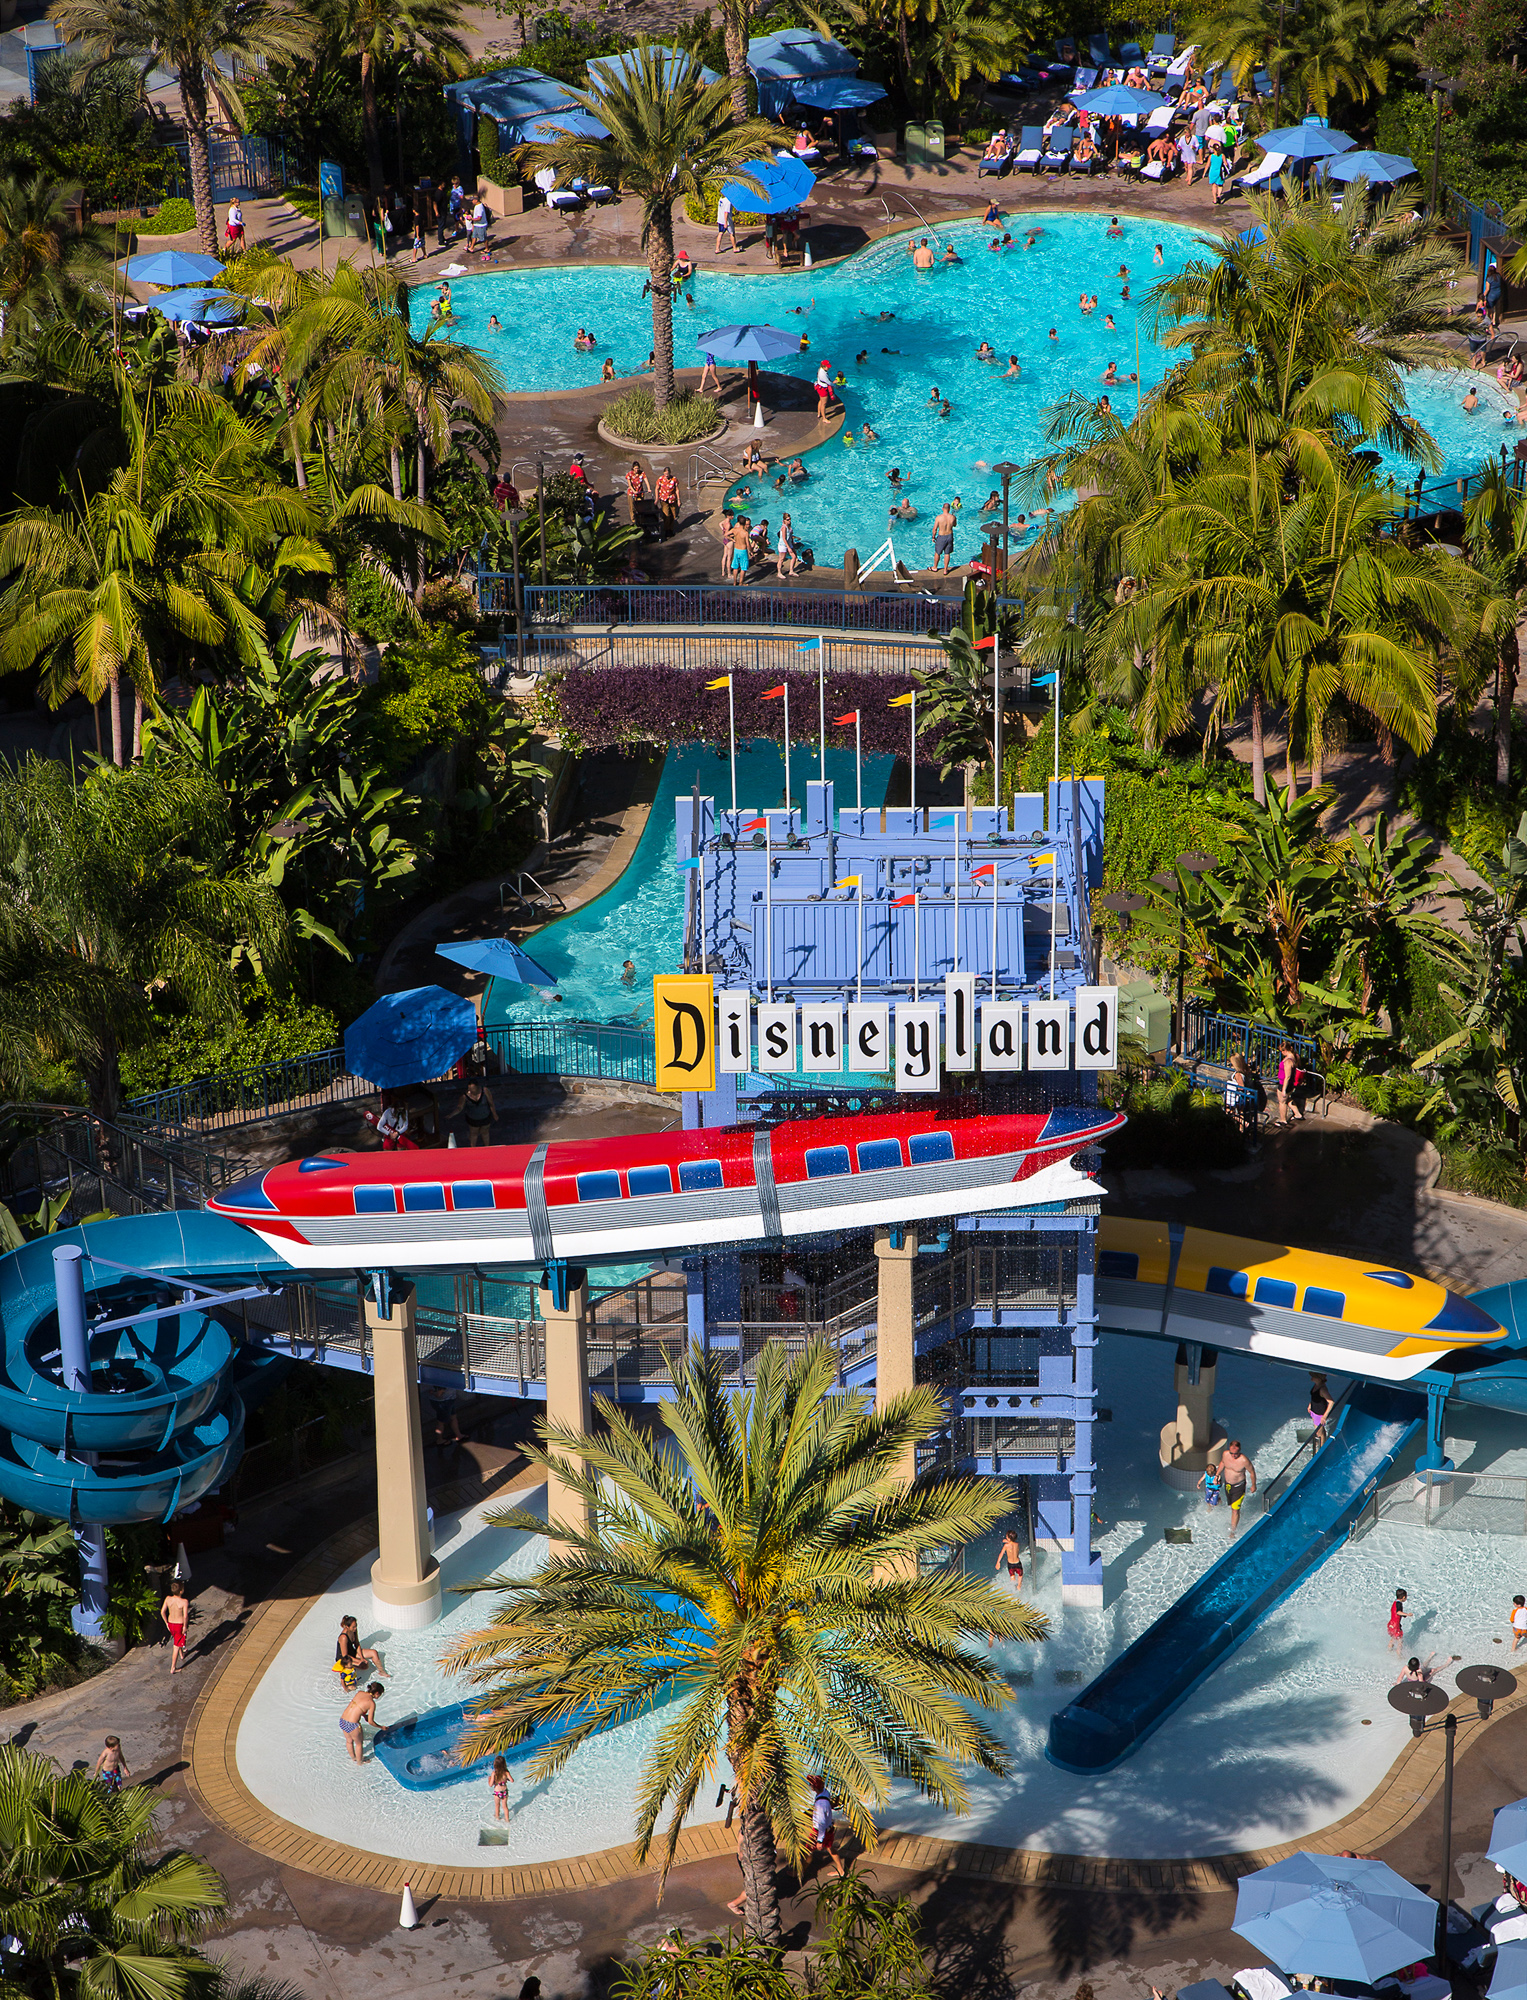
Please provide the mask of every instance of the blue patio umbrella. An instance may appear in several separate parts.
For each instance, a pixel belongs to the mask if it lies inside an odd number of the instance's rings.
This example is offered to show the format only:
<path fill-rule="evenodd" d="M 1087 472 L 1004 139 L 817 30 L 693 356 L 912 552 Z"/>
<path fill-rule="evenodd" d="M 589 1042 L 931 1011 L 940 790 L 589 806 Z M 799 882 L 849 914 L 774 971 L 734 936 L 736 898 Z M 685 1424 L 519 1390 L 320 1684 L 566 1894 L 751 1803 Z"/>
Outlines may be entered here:
<path fill-rule="evenodd" d="M 242 318 L 247 302 L 241 297 L 224 291 L 203 287 L 191 287 L 158 295 L 151 302 L 153 309 L 172 321 L 208 321 L 227 322 Z"/>
<path fill-rule="evenodd" d="M 1240 243 L 1255 247 L 1267 241 L 1267 231 L 1262 225 L 1258 224 L 1239 232 L 1235 240 Z"/>
<path fill-rule="evenodd" d="M 346 1070 L 384 1089 L 445 1075 L 478 1038 L 478 1018 L 472 1002 L 433 985 L 385 995 L 344 1031 Z"/>
<path fill-rule="evenodd" d="M 1149 114 L 1163 107 L 1168 101 L 1162 94 L 1123 85 L 1111 85 L 1072 96 L 1070 101 L 1093 116 L 1106 117 Z"/>
<path fill-rule="evenodd" d="M 1437 1904 L 1380 1861 L 1298 1852 L 1280 1862 L 1241 1878 L 1233 1930 L 1285 1972 L 1366 1983 L 1427 1957 L 1435 1947 Z"/>
<path fill-rule="evenodd" d="M 1505 1941 L 1499 1946 L 1487 1993 L 1489 2000 L 1527 2000 L 1527 1940 L 1518 1939 Z"/>
<path fill-rule="evenodd" d="M 1331 162 L 1326 171 L 1334 181 L 1345 182 L 1361 177 L 1372 183 L 1393 183 L 1418 172 L 1414 162 L 1406 156 L 1386 153 L 1369 149 L 1361 149 L 1346 153 Z"/>
<path fill-rule="evenodd" d="M 653 43 L 650 52 L 661 61 L 661 73 L 664 90 L 672 90 L 678 80 L 696 72 L 701 83 L 711 86 L 721 81 L 721 74 L 701 64 L 691 51 Z M 638 50 L 632 49 L 615 54 L 590 59 L 587 65 L 591 82 L 609 81 L 616 82 L 639 69 Z"/>
<path fill-rule="evenodd" d="M 117 267 L 133 282 L 173 287 L 202 282 L 221 276 L 222 266 L 217 257 L 177 250 L 165 250 L 134 255 Z"/>
<path fill-rule="evenodd" d="M 700 336 L 695 344 L 702 350 L 713 355 L 718 362 L 745 363 L 763 363 L 800 353 L 800 335 L 767 325 L 743 325 L 722 327 Z"/>
<path fill-rule="evenodd" d="M 1495 1813 L 1487 1858 L 1518 1880 L 1527 1878 L 1527 1798 L 1498 1809 Z"/>
<path fill-rule="evenodd" d="M 490 938 L 458 944 L 436 946 L 437 954 L 474 971 L 485 973 L 494 978 L 525 985 L 555 986 L 557 981 L 516 944 L 507 938 Z"/>
<path fill-rule="evenodd" d="M 771 160 L 747 162 L 742 170 L 757 179 L 763 191 L 757 193 L 736 180 L 725 183 L 722 191 L 735 208 L 745 213 L 781 213 L 797 207 L 808 198 L 815 185 L 816 177 L 803 163 L 790 154 L 782 154 Z"/>
<path fill-rule="evenodd" d="M 1297 127 L 1282 128 L 1260 135 L 1254 143 L 1269 153 L 1275 153 L 1292 160 L 1310 160 L 1327 158 L 1353 151 L 1356 142 L 1344 134 L 1324 128 L 1301 125 Z"/>

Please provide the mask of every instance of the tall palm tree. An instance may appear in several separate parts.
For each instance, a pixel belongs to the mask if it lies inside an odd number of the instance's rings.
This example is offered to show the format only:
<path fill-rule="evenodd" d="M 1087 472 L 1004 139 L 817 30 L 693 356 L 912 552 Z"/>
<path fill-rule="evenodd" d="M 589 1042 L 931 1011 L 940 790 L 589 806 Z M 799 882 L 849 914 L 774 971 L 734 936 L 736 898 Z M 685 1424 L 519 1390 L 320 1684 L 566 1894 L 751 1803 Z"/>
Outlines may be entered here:
<path fill-rule="evenodd" d="M 79 1994 L 133 1996 L 133 2000 L 188 2000 L 215 1985 L 215 1971 L 194 1945 L 226 1903 L 223 1883 L 210 1865 L 191 1853 L 172 1851 L 156 1855 L 158 1797 L 144 1786 L 107 1789 L 79 1770 L 62 1774 L 50 1760 L 12 1743 L 0 1747 L 0 1924 L 21 1949 L 6 1966 L 6 1990 L 31 1995 Z"/>
<path fill-rule="evenodd" d="M 93 224 L 77 231 L 65 208 L 65 189 L 45 173 L 23 179 L 11 173 L 0 177 L 0 354 L 10 355 L 20 334 L 42 317 L 69 310 L 79 299 L 103 307 L 109 295 L 111 237 Z"/>
<path fill-rule="evenodd" d="M 521 149 L 532 168 L 549 165 L 562 177 L 601 178 L 639 199 L 642 207 L 642 244 L 648 258 L 656 364 L 654 392 L 656 407 L 665 408 L 674 396 L 671 268 L 674 260 L 672 210 L 674 200 L 701 194 L 706 181 L 729 176 L 752 190 L 759 184 L 742 169 L 748 161 L 769 157 L 779 129 L 762 119 L 729 122 L 729 84 L 706 85 L 693 65 L 669 82 L 662 53 L 643 36 L 623 73 L 599 70 L 587 90 L 569 90 L 569 96 L 609 131 L 609 140 L 600 142 L 566 136 L 554 144 Z"/>
<path fill-rule="evenodd" d="M 459 74 L 468 61 L 469 50 L 460 33 L 464 12 L 463 0 L 339 0 L 333 11 L 338 44 L 359 58 L 363 139 L 372 201 L 381 203 L 384 191 L 377 84 L 380 68 L 422 52 L 438 60 L 451 74 Z"/>
<path fill-rule="evenodd" d="M 1419 11 L 1412 0 L 1327 0 L 1321 5 L 1299 4 L 1299 0 L 1203 0 L 1185 33 L 1200 46 L 1207 60 L 1225 63 L 1237 84 L 1247 88 L 1258 70 L 1265 69 L 1275 78 L 1275 114 L 1287 95 L 1290 116 L 1301 115 L 1307 106 L 1328 117 L 1331 105 L 1343 96 L 1356 106 L 1386 92 L 1395 60 L 1413 56 Z"/>
<path fill-rule="evenodd" d="M 85 1077 L 92 1110 L 110 1121 L 120 1102 L 119 1051 L 144 1025 L 147 989 L 163 986 L 201 1018 L 231 1018 L 238 1006 L 232 966 L 237 949 L 278 976 L 289 944 L 287 918 L 275 888 L 230 873 L 228 812 L 215 780 L 201 768 L 168 764 L 123 769 L 102 765 L 82 780 L 56 763 L 32 759 L 0 773 L 0 958 L 18 977 L 5 992 L 0 1050 L 17 1063 L 28 1026 L 34 1052 L 77 1061 Z"/>
<path fill-rule="evenodd" d="M 695 1356 L 678 1367 L 664 1417 L 682 1456 L 677 1459 L 609 1403 L 598 1439 L 547 1424 L 534 1457 L 588 1505 L 593 1530 L 508 1511 L 498 1518 L 548 1535 L 554 1550 L 528 1579 L 492 1577 L 470 1587 L 500 1595 L 492 1624 L 454 1646 L 447 1661 L 487 1694 L 470 1739 L 474 1751 L 509 1746 L 550 1717 L 573 1718 L 564 1736 L 531 1764 L 538 1776 L 560 1769 L 588 1739 L 656 1704 L 672 1703 L 643 1768 L 636 1829 L 639 1855 L 649 1852 L 664 1806 L 672 1806 L 663 1856 L 666 1874 L 683 1822 L 724 1755 L 744 1820 L 741 1849 L 748 1929 L 772 1944 L 781 1937 L 775 1867 L 780 1846 L 799 1864 L 811 1836 L 808 1773 L 820 1773 L 866 1845 L 892 1775 L 905 1777 L 953 1812 L 965 1809 L 961 1764 L 1003 1773 L 1010 1759 L 977 1712 L 1006 1705 L 1011 1692 L 981 1638 L 1041 1639 L 1046 1623 L 1035 1610 L 942 1560 L 1002 1520 L 1011 1498 L 998 1482 L 931 1472 L 909 1484 L 901 1466 L 947 1419 L 933 1391 L 920 1387 L 872 1414 L 858 1395 L 838 1392 L 836 1355 L 820 1345 L 792 1357 L 775 1345 L 763 1350 L 752 1395 L 726 1395 L 718 1363 Z"/>
<path fill-rule="evenodd" d="M 1527 615 L 1527 503 L 1504 469 L 1491 460 L 1465 504 L 1465 546 L 1476 584 L 1466 616 L 1474 628 L 1473 636 L 1493 653 L 1495 712 L 1495 784 L 1503 792 L 1511 782 L 1512 720 L 1520 666 L 1519 622 Z"/>
<path fill-rule="evenodd" d="M 933 109 L 940 89 L 957 109 L 966 85 L 974 75 L 993 82 L 1010 64 L 1019 34 L 1001 15 L 990 10 L 981 0 L 940 0 L 929 24 L 910 50 L 910 72 L 921 95 L 925 114 Z"/>
<path fill-rule="evenodd" d="M 147 72 L 158 67 L 177 76 L 190 162 L 192 195 L 201 249 L 211 256 L 218 248 L 209 152 L 209 110 L 214 107 L 225 123 L 241 128 L 245 119 L 238 89 L 216 60 L 219 55 L 292 61 L 312 52 L 317 40 L 312 14 L 292 0 L 54 0 L 48 13 L 67 39 L 80 41 L 86 54 L 134 56 Z"/>

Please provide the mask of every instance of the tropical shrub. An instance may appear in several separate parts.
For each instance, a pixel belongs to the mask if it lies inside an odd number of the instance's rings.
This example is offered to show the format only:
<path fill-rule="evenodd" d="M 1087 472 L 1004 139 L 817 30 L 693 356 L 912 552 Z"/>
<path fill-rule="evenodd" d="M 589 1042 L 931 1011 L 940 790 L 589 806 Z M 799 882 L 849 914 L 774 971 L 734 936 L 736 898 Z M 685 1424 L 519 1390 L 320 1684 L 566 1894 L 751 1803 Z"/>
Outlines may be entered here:
<path fill-rule="evenodd" d="M 607 404 L 602 413 L 604 424 L 621 438 L 637 443 L 684 444 L 706 439 L 719 429 L 716 405 L 709 399 L 692 392 L 679 394 L 663 410 L 657 410 L 652 389 L 644 386 L 631 389 Z"/>
<path fill-rule="evenodd" d="M 124 1053 L 122 1064 L 123 1086 L 128 1095 L 140 1095 L 236 1070 L 279 1062 L 333 1048 L 340 1039 L 340 1023 L 327 1007 L 275 996 L 263 986 L 254 996 L 247 1014 L 241 1018 L 208 1022 L 154 1009 L 142 1044 Z"/>
<path fill-rule="evenodd" d="M 150 216 L 135 220 L 132 226 L 138 236 L 152 236 L 184 233 L 196 227 L 195 209 L 189 200 L 177 197 L 164 200 Z"/>
<path fill-rule="evenodd" d="M 724 183 L 719 179 L 706 179 L 698 192 L 685 196 L 685 215 L 690 222 L 702 226 L 715 227 L 721 190 Z M 760 227 L 765 219 L 762 213 L 744 212 L 734 208 L 732 219 L 735 225 L 743 227 Z"/>
<path fill-rule="evenodd" d="M 1104 1165 L 1113 1170 L 1141 1167 L 1175 1167 L 1196 1170 L 1234 1166 L 1245 1158 L 1245 1138 L 1216 1093 L 1193 1090 L 1185 1073 L 1173 1070 L 1157 1078 L 1128 1080 L 1113 1101 L 1128 1114 L 1129 1123 L 1104 1140 Z"/>
<path fill-rule="evenodd" d="M 645 744 L 708 743 L 726 746 L 728 723 L 727 692 L 707 689 L 708 670 L 640 666 L 611 671 L 574 667 L 541 689 L 534 704 L 538 722 L 576 752 Z M 911 679 L 828 670 L 825 686 L 829 741 L 836 746 L 854 746 L 853 724 L 837 725 L 831 718 L 859 709 L 864 753 L 904 755 L 908 747 L 907 711 L 888 707 L 891 696 L 911 690 Z M 781 684 L 778 676 L 755 670 L 736 670 L 732 675 L 738 738 L 783 741 L 783 703 L 760 699 L 767 688 Z M 815 737 L 819 685 L 814 671 L 785 674 L 791 690 L 795 747 L 800 748 Z M 920 755 L 932 757 L 920 742 Z"/>

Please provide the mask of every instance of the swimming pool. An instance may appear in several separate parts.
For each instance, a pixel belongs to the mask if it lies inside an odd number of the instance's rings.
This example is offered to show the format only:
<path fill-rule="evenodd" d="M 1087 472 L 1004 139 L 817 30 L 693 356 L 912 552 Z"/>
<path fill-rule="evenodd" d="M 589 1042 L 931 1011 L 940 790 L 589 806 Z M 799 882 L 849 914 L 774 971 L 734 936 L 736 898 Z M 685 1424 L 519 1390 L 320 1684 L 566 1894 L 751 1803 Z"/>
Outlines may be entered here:
<path fill-rule="evenodd" d="M 1040 1551 L 1025 1587 L 1053 1622 L 1047 1643 L 998 1649 L 1016 1698 L 993 1725 L 1015 1760 L 1010 1777 L 969 1776 L 971 1814 L 955 1820 L 901 1785 L 878 1818 L 882 1831 L 1072 1853 L 1144 1858 L 1216 1854 L 1298 1839 L 1348 1812 L 1375 1787 L 1408 1738 L 1408 1724 L 1384 1700 L 1400 1663 L 1386 1648 L 1385 1624 L 1394 1586 L 1404 1584 L 1415 1613 L 1406 1646 L 1438 1656 L 1438 1681 L 1452 1693 L 1452 1665 L 1507 1659 L 1511 1589 L 1527 1557 L 1522 1535 L 1395 1525 L 1389 1520 L 1331 1557 L 1119 1769 L 1091 1779 L 1062 1772 L 1044 1758 L 1050 1716 L 1175 1600 L 1224 1548 L 1225 1518 L 1159 1481 L 1159 1427 L 1175 1406 L 1170 1345 L 1104 1334 L 1097 1359 L 1100 1400 L 1110 1411 L 1107 1463 L 1097 1501 L 1106 1603 L 1101 1612 L 1062 1608 L 1059 1556 Z M 497 1845 L 487 1784 L 469 1781 L 425 1793 L 404 1790 L 376 1761 L 353 1767 L 336 1724 L 341 1694 L 329 1669 L 340 1613 L 352 1611 L 394 1675 L 380 1709 L 385 1720 L 460 1700 L 468 1692 L 435 1666 L 450 1639 L 485 1622 L 486 1600 L 451 1596 L 452 1588 L 499 1568 L 526 1574 L 543 1551 L 539 1538 L 483 1526 L 479 1511 L 439 1523 L 446 1614 L 433 1628 L 389 1635 L 371 1622 L 368 1557 L 352 1566 L 305 1614 L 265 1672 L 240 1723 L 236 1755 L 242 1780 L 267 1807 L 299 1825 L 381 1854 L 456 1865 L 558 1860 L 630 1840 L 641 1759 L 666 1718 L 649 1714 L 583 1747 L 555 1779 L 527 1784 L 517 1766 L 505 1843 Z M 1215 1414 L 1242 1440 L 1264 1480 L 1292 1453 L 1308 1394 L 1303 1371 L 1227 1353 L 1221 1356 Z M 1463 1470 L 1527 1471 L 1527 1424 L 1498 1412 L 1451 1410 L 1447 1451 Z M 992 1573 L 996 1537 L 968 1551 L 970 1571 Z M 693 1823 L 716 1819 L 714 1787 L 698 1800 Z M 1166 1542 L 1166 1528 L 1189 1529 L 1191 1543 Z"/>
<path fill-rule="evenodd" d="M 931 564 L 931 517 L 946 497 L 964 502 L 955 558 L 970 560 L 979 550 L 978 511 L 998 482 L 989 467 L 1006 459 L 1023 465 L 1044 449 L 1045 413 L 1073 390 L 1110 395 L 1120 415 L 1133 415 L 1134 386 L 1101 387 L 1110 361 L 1123 379 L 1137 368 L 1147 389 L 1161 379 L 1167 361 L 1140 330 L 1140 305 L 1153 284 L 1204 253 L 1204 235 L 1169 223 L 1121 217 L 1122 239 L 1109 239 L 1107 217 L 1024 210 L 1010 219 L 1018 238 L 1008 251 L 990 252 L 991 230 L 970 222 L 948 230 L 965 263 L 920 274 L 911 267 L 909 237 L 879 242 L 830 269 L 750 276 L 714 268 L 704 239 L 699 252 L 706 261 L 676 313 L 675 346 L 678 364 L 699 364 L 698 335 L 723 324 L 767 321 L 806 332 L 811 348 L 797 360 L 774 365 L 808 379 L 823 359 L 845 375 L 846 428 L 858 436 L 867 417 L 881 438 L 875 445 L 830 443 L 810 456 L 810 478 L 788 495 L 795 531 L 823 565 L 836 567 L 850 546 L 865 560 L 888 536 L 889 469 L 899 467 L 920 518 L 894 526 L 897 550 L 912 568 Z M 456 332 L 499 362 L 511 389 L 541 391 L 597 383 L 607 355 L 623 375 L 643 368 L 652 340 L 645 265 L 562 266 L 552 270 L 486 274 L 454 286 Z M 1449 474 L 1473 471 L 1500 441 L 1503 400 L 1492 381 L 1481 383 L 1481 409 L 1470 418 L 1452 370 L 1414 377 L 1411 406 L 1438 441 Z M 745 495 L 750 512 L 777 527 L 782 501 L 771 480 Z M 593 353 L 576 352 L 571 342 L 581 326 L 597 337 Z M 928 406 L 935 385 L 952 406 L 947 419 Z M 1083 291 L 1100 299 L 1090 318 L 1078 309 Z M 993 344 L 997 363 L 975 358 L 983 338 Z M 1016 352 L 1022 373 L 1006 380 L 1007 357 Z M 1024 233 L 1041 229 L 1032 251 L 1023 249 Z M 1396 477 L 1415 476 L 1397 460 Z"/>

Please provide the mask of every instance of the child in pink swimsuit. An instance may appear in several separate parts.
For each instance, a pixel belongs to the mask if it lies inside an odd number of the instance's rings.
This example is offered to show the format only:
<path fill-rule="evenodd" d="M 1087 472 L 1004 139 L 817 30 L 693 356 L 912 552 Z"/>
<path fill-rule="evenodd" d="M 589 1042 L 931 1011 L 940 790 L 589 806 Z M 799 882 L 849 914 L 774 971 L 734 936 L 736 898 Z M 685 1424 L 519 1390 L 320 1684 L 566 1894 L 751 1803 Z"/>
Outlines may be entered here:
<path fill-rule="evenodd" d="M 1403 1635 L 1403 1620 L 1408 1614 L 1406 1607 L 1407 1592 L 1403 1589 L 1397 1587 L 1391 1609 L 1387 1628 L 1388 1636 L 1388 1650 L 1399 1650 Z"/>
<path fill-rule="evenodd" d="M 490 1775 L 490 1787 L 494 1801 L 494 1821 L 502 1820 L 507 1822 L 510 1817 L 507 1802 L 508 1787 L 512 1774 L 504 1757 L 496 1756 Z"/>

